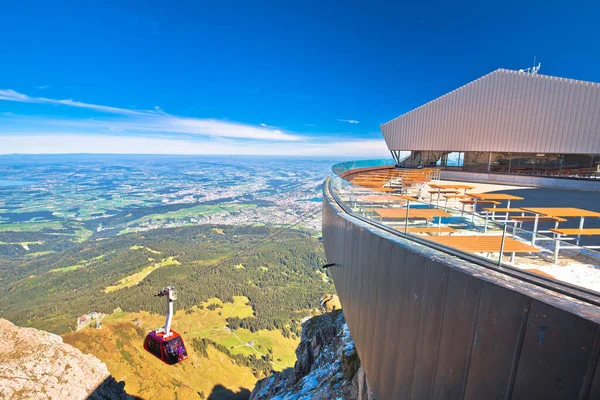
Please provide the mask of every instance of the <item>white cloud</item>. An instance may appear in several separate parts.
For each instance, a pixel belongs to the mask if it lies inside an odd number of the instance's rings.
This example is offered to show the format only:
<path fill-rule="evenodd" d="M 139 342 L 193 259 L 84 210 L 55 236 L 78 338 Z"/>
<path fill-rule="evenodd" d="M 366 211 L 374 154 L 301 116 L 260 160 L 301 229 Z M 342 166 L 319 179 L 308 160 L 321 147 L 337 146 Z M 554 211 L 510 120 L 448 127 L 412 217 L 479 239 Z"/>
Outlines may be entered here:
<path fill-rule="evenodd" d="M 139 111 L 107 106 L 98 105 L 74 101 L 69 99 L 61 100 L 39 97 L 31 97 L 25 94 L 20 93 L 10 89 L 5 90 L 0 90 L 0 100 L 27 103 L 46 104 L 63 105 L 94 110 L 107 113 L 126 115 L 152 115 L 152 111 Z"/>
<path fill-rule="evenodd" d="M 246 124 L 210 119 L 205 119 L 190 117 L 183 117 L 167 114 L 159 107 L 155 105 L 154 110 L 134 110 L 86 103 L 70 100 L 59 100 L 40 97 L 32 97 L 9 89 L 0 91 L 0 100 L 25 103 L 47 104 L 60 105 L 88 109 L 103 113 L 121 115 L 129 118 L 116 120 L 98 119 L 93 121 L 93 127 L 105 129 L 115 128 L 137 132 L 159 132 L 192 134 L 209 136 L 281 141 L 294 141 L 303 140 L 301 136 L 290 134 L 265 126 L 258 127 Z M 81 128 L 90 127 L 89 119 L 82 120 L 64 119 L 30 119 L 32 122 L 50 124 L 57 126 L 76 126 Z"/>
<path fill-rule="evenodd" d="M 8 90 L 0 90 L 0 100 L 4 100 L 20 102 L 33 102 L 29 96 L 22 94 L 10 89 L 6 89 Z"/>
<path fill-rule="evenodd" d="M 40 86 L 39 86 L 36 88 L 42 90 L 47 89 L 48 89 L 52 86 L 46 85 L 42 85 Z"/>
<path fill-rule="evenodd" d="M 242 143 L 234 140 L 211 140 L 203 141 L 154 137 L 142 137 L 78 134 L 54 134 L 39 133 L 22 135 L 6 135 L 0 136 L 3 145 L 0 149 L 0 154 L 63 154 L 82 153 L 105 154 L 161 154 L 266 155 L 327 156 L 368 158 L 369 157 L 389 157 L 389 152 L 383 140 L 371 140 L 347 141 L 323 143 L 319 142 L 282 142 L 276 143 L 255 141 Z"/>
<path fill-rule="evenodd" d="M 25 154 L 101 153 L 124 154 L 210 154 L 269 155 L 335 156 L 364 158 L 371 157 L 390 157 L 383 139 L 340 140 L 340 135 L 300 135 L 284 131 L 262 122 L 259 126 L 213 119 L 186 117 L 167 114 L 158 105 L 150 110 L 138 110 L 93 104 L 76 101 L 34 97 L 8 89 L 0 91 L 0 100 L 24 103 L 46 104 L 92 110 L 101 114 L 89 114 L 77 117 L 36 117 L 5 113 L 1 116 L 4 123 L 0 131 L 0 154 L 20 153 Z M 360 122 L 353 120 L 338 120 L 352 124 Z M 315 124 L 303 124 L 308 127 Z"/>
<path fill-rule="evenodd" d="M 337 121 L 342 122 L 346 122 L 352 124 L 358 124 L 361 123 L 357 120 L 351 120 L 341 119 L 337 119 Z"/>

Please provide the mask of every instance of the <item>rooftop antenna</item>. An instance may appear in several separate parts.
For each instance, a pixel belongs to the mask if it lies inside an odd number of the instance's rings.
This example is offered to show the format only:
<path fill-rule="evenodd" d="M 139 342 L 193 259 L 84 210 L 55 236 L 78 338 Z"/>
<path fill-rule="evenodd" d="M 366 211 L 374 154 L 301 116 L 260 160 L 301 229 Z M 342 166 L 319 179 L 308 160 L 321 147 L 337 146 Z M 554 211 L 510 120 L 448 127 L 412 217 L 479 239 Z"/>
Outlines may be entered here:
<path fill-rule="evenodd" d="M 536 64 L 536 56 L 534 56 L 534 60 L 533 65 L 531 71 L 532 74 L 537 74 L 537 73 L 541 67 L 541 63 L 538 63 L 537 67 Z"/>
<path fill-rule="evenodd" d="M 525 69 L 520 69 L 519 72 L 525 72 L 530 73 L 533 75 L 537 74 L 541 67 L 541 63 L 539 63 L 536 65 L 535 66 L 536 60 L 536 56 L 534 56 L 533 65 L 532 67 Z"/>

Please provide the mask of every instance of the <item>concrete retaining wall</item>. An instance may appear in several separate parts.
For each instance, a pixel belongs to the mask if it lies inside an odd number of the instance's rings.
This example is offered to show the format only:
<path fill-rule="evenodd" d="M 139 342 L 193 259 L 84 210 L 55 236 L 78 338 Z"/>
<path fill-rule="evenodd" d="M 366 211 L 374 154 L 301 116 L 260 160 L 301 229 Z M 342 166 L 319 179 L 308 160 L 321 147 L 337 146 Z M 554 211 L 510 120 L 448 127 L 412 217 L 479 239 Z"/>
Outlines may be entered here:
<path fill-rule="evenodd" d="M 333 277 L 346 319 L 368 379 L 377 399 L 600 399 L 600 311 L 598 307 L 519 280 L 391 234 L 345 213 L 333 199 L 324 185 L 323 238 L 328 262 L 336 264 L 327 270 Z"/>

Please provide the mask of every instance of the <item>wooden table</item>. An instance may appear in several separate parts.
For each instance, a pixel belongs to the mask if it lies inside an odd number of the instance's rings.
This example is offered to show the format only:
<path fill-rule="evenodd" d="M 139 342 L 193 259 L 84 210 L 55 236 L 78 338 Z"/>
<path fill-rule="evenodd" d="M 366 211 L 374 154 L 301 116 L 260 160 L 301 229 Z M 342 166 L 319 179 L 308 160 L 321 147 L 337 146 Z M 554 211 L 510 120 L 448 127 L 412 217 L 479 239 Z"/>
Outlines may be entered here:
<path fill-rule="evenodd" d="M 504 245 L 502 248 L 502 236 L 470 235 L 454 235 L 452 236 L 434 236 L 425 238 L 428 240 L 466 252 L 475 253 L 511 253 L 511 264 L 514 260 L 515 253 L 528 253 L 539 252 L 542 250 L 506 236 L 504 240 Z"/>
<path fill-rule="evenodd" d="M 439 209 L 428 209 L 404 207 L 406 208 L 377 208 L 372 210 L 383 219 L 383 218 L 405 220 L 405 231 L 407 231 L 407 221 L 410 219 L 423 219 L 429 221 L 433 220 L 434 217 L 439 217 L 438 222 L 438 227 L 441 226 L 441 217 L 449 217 L 452 215 Z"/>
<path fill-rule="evenodd" d="M 474 189 L 475 187 L 470 185 L 460 184 L 430 184 L 429 186 L 434 189 L 437 189 L 438 194 L 437 199 L 437 203 L 439 207 L 440 194 L 442 189 L 455 189 L 459 190 L 463 188 L 465 196 L 467 190 Z"/>
<path fill-rule="evenodd" d="M 474 194 L 470 193 L 466 195 L 475 198 L 474 211 L 476 206 L 477 200 L 497 200 L 499 201 L 506 200 L 507 204 L 506 208 L 510 208 L 510 204 L 511 200 L 523 200 L 523 197 L 516 196 L 508 194 L 496 193 L 478 193 Z"/>
<path fill-rule="evenodd" d="M 387 193 L 396 193 L 397 191 L 398 190 L 388 187 L 383 187 L 379 188 L 372 189 L 378 192 Z"/>
<path fill-rule="evenodd" d="M 400 196 L 390 195 L 368 195 L 370 196 L 360 197 L 356 198 L 356 201 L 363 202 L 371 203 L 378 202 L 394 202 L 402 199 L 404 198 Z"/>
<path fill-rule="evenodd" d="M 399 180 L 402 186 L 408 193 L 408 188 L 413 186 L 411 185 L 416 185 L 417 189 L 417 197 L 420 197 L 423 188 L 426 183 L 430 182 L 430 179 L 423 176 L 404 176 Z"/>
<path fill-rule="evenodd" d="M 600 213 L 598 212 L 582 209 L 570 207 L 521 207 L 522 210 L 535 214 L 534 226 L 532 236 L 532 245 L 535 244 L 535 238 L 537 231 L 538 222 L 540 216 L 555 217 L 580 217 L 579 230 L 583 229 L 584 225 L 585 217 L 591 217 L 600 218 Z M 577 243 L 579 243 L 580 237 L 579 235 L 577 238 Z M 558 230 L 558 222 L 554 228 Z"/>
<path fill-rule="evenodd" d="M 465 191 L 470 189 L 474 189 L 475 187 L 470 185 L 460 184 L 432 184 L 429 186 L 433 188 L 446 189 L 464 189 Z"/>
<path fill-rule="evenodd" d="M 430 204 L 432 204 L 434 194 L 437 194 L 437 204 L 439 208 L 439 199 L 441 194 L 446 195 L 457 195 L 459 192 L 456 190 L 442 190 L 438 189 L 437 191 L 435 190 L 431 190 L 427 192 L 430 194 Z M 446 204 L 447 202 L 447 197 L 446 199 Z"/>
<path fill-rule="evenodd" d="M 387 195 L 384 194 L 380 195 L 370 195 L 362 197 L 358 197 L 354 199 L 354 203 L 365 203 L 371 205 L 372 209 L 374 204 L 383 203 L 390 203 L 405 204 L 410 201 L 414 201 L 419 200 L 411 196 L 401 195 Z M 401 201 L 405 199 L 407 201 Z"/>
<path fill-rule="evenodd" d="M 383 187 L 386 182 L 386 181 L 365 180 L 361 180 L 359 181 L 355 180 L 351 182 L 351 183 L 365 187 L 370 186 L 379 187 Z"/>
<path fill-rule="evenodd" d="M 474 186 L 462 184 L 432 184 L 429 186 L 433 188 L 448 189 L 463 189 L 467 190 L 475 188 Z"/>
<path fill-rule="evenodd" d="M 378 208 L 373 210 L 377 214 L 382 218 L 395 219 L 432 219 L 435 217 L 449 217 L 452 215 L 444 211 L 438 209 L 416 208 Z"/>
<path fill-rule="evenodd" d="M 444 227 L 410 227 L 406 230 L 411 233 L 453 233 L 458 232 L 457 230 L 451 227 L 446 226 Z"/>

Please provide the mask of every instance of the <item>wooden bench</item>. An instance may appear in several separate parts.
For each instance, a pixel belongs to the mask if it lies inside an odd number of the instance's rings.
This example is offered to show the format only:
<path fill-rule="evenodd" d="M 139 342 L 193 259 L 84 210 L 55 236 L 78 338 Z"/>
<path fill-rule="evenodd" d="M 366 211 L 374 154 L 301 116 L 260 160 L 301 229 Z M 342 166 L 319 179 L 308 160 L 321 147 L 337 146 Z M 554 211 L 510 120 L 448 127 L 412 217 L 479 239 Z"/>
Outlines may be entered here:
<path fill-rule="evenodd" d="M 550 229 L 551 231 L 560 235 L 569 236 L 582 236 L 580 235 L 589 236 L 600 235 L 600 228 L 585 228 L 581 229 L 575 228 L 562 228 L 560 229 Z"/>
<path fill-rule="evenodd" d="M 538 222 L 565 222 L 568 220 L 567 219 L 560 217 L 539 216 L 538 218 Z M 520 222 L 521 224 L 525 222 L 535 222 L 535 216 L 511 216 L 510 219 Z"/>
<path fill-rule="evenodd" d="M 467 195 L 445 195 L 443 196 L 447 199 L 464 199 L 470 197 Z"/>
<path fill-rule="evenodd" d="M 535 223 L 536 219 L 536 216 L 510 216 L 506 221 L 506 223 L 515 222 L 514 230 L 518 222 L 520 229 L 525 222 L 530 222 L 534 223 L 533 231 L 533 235 L 540 233 L 549 233 L 552 231 L 546 231 L 538 230 Z M 568 220 L 562 217 L 542 216 L 537 216 L 537 222 L 554 222 L 555 224 L 554 228 L 558 228 L 558 224 L 561 222 L 565 222 Z M 540 237 L 538 240 L 542 240 Z M 535 241 L 535 235 L 534 238 Z"/>
<path fill-rule="evenodd" d="M 490 204 L 497 205 L 501 204 L 500 202 L 492 200 L 480 200 L 476 201 L 472 200 L 460 200 L 460 203 L 467 204 L 465 205 L 481 204 Z"/>
<path fill-rule="evenodd" d="M 453 233 L 457 232 L 457 230 L 453 228 L 449 227 L 409 227 L 406 232 L 415 233 Z"/>
<path fill-rule="evenodd" d="M 501 204 L 500 202 L 493 200 L 476 200 L 478 201 L 472 200 L 459 200 L 460 203 L 462 203 L 462 213 L 466 212 L 465 211 L 465 205 L 486 204 L 491 204 L 495 206 Z M 477 213 L 475 209 L 473 211 L 473 215 Z M 486 217 L 486 221 L 487 223 L 487 219 Z"/>
<path fill-rule="evenodd" d="M 374 192 L 375 191 L 386 193 L 391 193 L 396 192 L 396 190 L 388 187 L 382 187 L 380 188 L 373 188 Z"/>
<path fill-rule="evenodd" d="M 427 192 L 431 194 L 438 194 L 436 193 L 443 194 L 455 194 L 459 193 L 458 191 L 454 190 L 444 190 L 437 192 L 439 191 L 433 190 L 431 190 Z"/>
<path fill-rule="evenodd" d="M 482 208 L 484 209 L 481 211 L 486 213 L 486 218 L 491 217 L 492 220 L 495 220 L 497 212 L 498 213 L 505 214 L 504 216 L 507 221 L 510 217 L 510 213 L 520 213 L 523 217 L 524 215 L 524 211 L 519 208 L 499 208 L 495 207 L 491 208 L 490 207 L 486 208 Z"/>
<path fill-rule="evenodd" d="M 458 191 L 454 190 L 441 190 L 439 191 L 435 190 L 431 190 L 427 192 L 431 195 L 429 197 L 430 199 L 430 203 L 432 203 L 435 194 L 436 195 L 437 193 L 437 198 L 438 204 L 439 206 L 440 195 L 453 195 L 459 193 Z"/>
<path fill-rule="evenodd" d="M 580 229 L 576 228 L 563 228 L 561 229 L 555 228 L 549 230 L 555 234 L 554 262 L 557 263 L 558 259 L 559 249 L 561 248 L 560 241 L 562 236 L 577 236 L 576 241 L 576 246 L 579 246 L 581 236 L 591 236 L 600 235 L 600 228 L 584 228 Z M 585 248 L 594 249 L 600 248 L 600 246 L 585 246 Z M 576 247 L 568 247 L 563 246 L 563 248 L 578 248 Z"/>
<path fill-rule="evenodd" d="M 519 208 L 484 208 L 483 210 L 490 212 L 513 213 L 511 212 L 522 213 L 525 212 Z"/>

